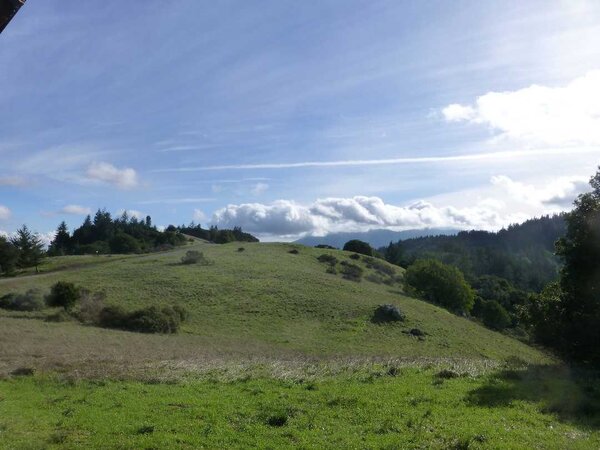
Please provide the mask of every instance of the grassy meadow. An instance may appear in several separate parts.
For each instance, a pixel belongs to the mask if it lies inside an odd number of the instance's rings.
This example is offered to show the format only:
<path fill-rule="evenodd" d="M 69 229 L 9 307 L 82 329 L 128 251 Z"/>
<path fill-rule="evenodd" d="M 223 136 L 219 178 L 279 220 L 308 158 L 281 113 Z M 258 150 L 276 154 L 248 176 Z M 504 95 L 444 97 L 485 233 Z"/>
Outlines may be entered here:
<path fill-rule="evenodd" d="M 382 284 L 364 262 L 350 259 L 351 253 L 284 244 L 209 244 L 197 241 L 183 248 L 163 253 L 126 256 L 51 257 L 40 268 L 40 274 L 24 273 L 14 278 L 0 279 L 0 295 L 35 288 L 46 290 L 57 281 L 72 281 L 94 292 L 105 291 L 107 305 L 120 305 L 129 310 L 150 305 L 182 305 L 191 313 L 176 335 L 153 335 L 98 328 L 72 320 L 51 323 L 52 309 L 33 312 L 0 311 L 0 448 L 347 448 L 600 448 L 597 413 L 600 393 L 592 377 L 567 370 L 551 355 L 422 301 L 404 295 L 401 268 L 394 267 L 396 283 Z M 327 266 L 316 259 L 325 252 L 363 267 L 365 276 L 360 283 L 326 271 Z M 407 317 L 402 323 L 375 324 L 370 319 L 377 304 L 396 304 Z M 190 249 L 202 251 L 209 261 L 209 265 L 181 265 L 181 257 Z M 424 338 L 409 333 L 415 327 L 424 332 Z"/>

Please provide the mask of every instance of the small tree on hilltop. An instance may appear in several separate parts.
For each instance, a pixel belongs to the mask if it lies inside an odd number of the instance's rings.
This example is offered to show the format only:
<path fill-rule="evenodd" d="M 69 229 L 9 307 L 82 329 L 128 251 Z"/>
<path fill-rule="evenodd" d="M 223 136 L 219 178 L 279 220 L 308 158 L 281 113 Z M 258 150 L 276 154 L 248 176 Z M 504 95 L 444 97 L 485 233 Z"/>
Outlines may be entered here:
<path fill-rule="evenodd" d="M 344 245 L 343 250 L 358 253 L 369 256 L 373 256 L 374 252 L 373 248 L 366 242 L 359 240 L 350 240 Z"/>
<path fill-rule="evenodd" d="M 16 236 L 11 239 L 11 243 L 19 250 L 19 256 L 17 262 L 17 266 L 21 268 L 31 267 L 35 267 L 37 272 L 39 272 L 38 267 L 43 258 L 47 255 L 44 250 L 44 246 L 38 235 L 31 232 L 24 224 L 17 232 Z"/>

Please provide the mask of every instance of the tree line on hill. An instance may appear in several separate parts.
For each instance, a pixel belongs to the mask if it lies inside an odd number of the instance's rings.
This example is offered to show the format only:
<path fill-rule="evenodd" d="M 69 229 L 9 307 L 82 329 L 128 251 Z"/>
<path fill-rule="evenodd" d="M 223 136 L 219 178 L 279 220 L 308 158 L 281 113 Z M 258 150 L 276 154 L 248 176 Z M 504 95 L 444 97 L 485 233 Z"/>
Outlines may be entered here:
<path fill-rule="evenodd" d="M 496 233 L 484 231 L 464 231 L 452 236 L 445 235 L 424 237 L 405 240 L 390 244 L 387 248 L 381 250 L 387 261 L 405 267 L 410 266 L 416 259 L 432 258 L 457 267 L 463 272 L 469 281 L 474 282 L 481 276 L 492 276 L 502 278 L 518 289 L 538 292 L 549 282 L 557 278 L 560 266 L 560 260 L 554 253 L 554 244 L 566 231 L 565 214 L 559 214 L 529 220 L 519 225 L 513 225 Z"/>
<path fill-rule="evenodd" d="M 171 225 L 161 232 L 153 225 L 150 215 L 143 220 L 125 213 L 115 219 L 104 209 L 99 209 L 92 218 L 89 214 L 85 219 L 83 224 L 70 233 L 65 222 L 61 222 L 47 250 L 38 235 L 34 233 L 25 225 L 17 231 L 13 237 L 7 238 L 0 236 L 0 274 L 11 274 L 17 269 L 32 267 L 37 268 L 44 257 L 49 256 L 96 254 L 119 254 L 142 253 L 163 250 L 185 244 L 188 238 L 184 235 L 199 237 L 215 243 L 225 243 L 235 241 L 255 242 L 259 240 L 237 227 L 232 230 L 219 230 L 215 227 L 205 230 L 198 225 L 176 227 Z"/>
<path fill-rule="evenodd" d="M 215 226 L 212 226 L 207 229 L 202 228 L 201 224 L 196 224 L 192 222 L 188 225 L 175 226 L 171 225 L 165 230 L 168 231 L 177 232 L 220 244 L 239 241 L 240 242 L 260 242 L 257 238 L 249 233 L 243 232 L 241 227 L 234 227 L 232 230 L 228 229 L 219 229 Z"/>

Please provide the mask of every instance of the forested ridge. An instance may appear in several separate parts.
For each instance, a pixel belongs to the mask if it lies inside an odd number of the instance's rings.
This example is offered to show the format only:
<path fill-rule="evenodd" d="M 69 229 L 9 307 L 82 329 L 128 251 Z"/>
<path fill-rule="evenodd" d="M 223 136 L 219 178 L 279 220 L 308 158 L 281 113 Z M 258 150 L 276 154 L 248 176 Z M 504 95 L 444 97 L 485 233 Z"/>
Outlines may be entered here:
<path fill-rule="evenodd" d="M 560 260 L 555 254 L 555 242 L 566 233 L 565 214 L 560 214 L 527 220 L 523 224 L 513 225 L 496 233 L 484 231 L 463 231 L 454 236 L 443 235 L 415 238 L 392 243 L 388 247 L 381 250 L 389 262 L 405 267 L 409 266 L 417 259 L 431 258 L 458 267 L 472 284 L 480 277 L 487 275 L 503 278 L 519 289 L 539 292 L 547 283 L 557 279 L 560 267 Z"/>

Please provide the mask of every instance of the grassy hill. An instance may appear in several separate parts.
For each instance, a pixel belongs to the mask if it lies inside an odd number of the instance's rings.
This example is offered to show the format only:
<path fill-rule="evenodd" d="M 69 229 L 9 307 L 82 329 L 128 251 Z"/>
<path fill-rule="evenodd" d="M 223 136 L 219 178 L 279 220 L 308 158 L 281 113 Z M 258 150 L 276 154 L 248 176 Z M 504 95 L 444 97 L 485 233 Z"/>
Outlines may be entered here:
<path fill-rule="evenodd" d="M 308 248 L 299 245 L 254 243 L 215 245 L 197 241 L 179 250 L 143 255 L 58 257 L 47 260 L 40 274 L 0 279 L 0 295 L 35 287 L 46 290 L 58 280 L 72 281 L 93 291 L 105 291 L 107 304 L 118 304 L 130 310 L 149 305 L 182 305 L 191 313 L 177 335 L 151 335 L 86 326 L 76 321 L 47 322 L 53 311 L 13 312 L 0 310 L 0 396 L 0 448 L 82 447 L 124 448 L 327 447 L 362 448 L 489 448 L 508 443 L 511 448 L 589 448 L 600 444 L 597 417 L 584 414 L 597 406 L 586 385 L 560 368 L 552 357 L 505 335 L 496 333 L 430 304 L 403 295 L 401 282 L 390 285 L 369 281 L 353 282 L 325 271 L 327 266 L 316 259 L 325 252 L 363 267 L 366 277 L 375 273 L 362 261 L 351 260 L 348 252 Z M 370 319 L 377 304 L 395 304 L 407 315 L 403 323 L 375 324 Z M 190 249 L 202 251 L 211 265 L 181 265 L 180 259 Z M 426 333 L 421 340 L 407 332 L 415 327 Z M 402 269 L 390 265 L 401 279 Z"/>

